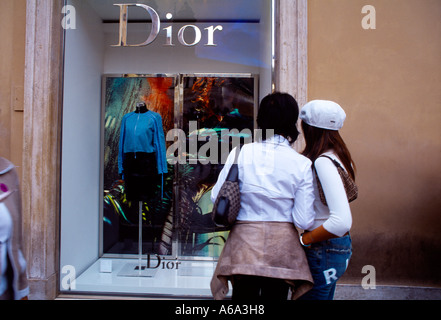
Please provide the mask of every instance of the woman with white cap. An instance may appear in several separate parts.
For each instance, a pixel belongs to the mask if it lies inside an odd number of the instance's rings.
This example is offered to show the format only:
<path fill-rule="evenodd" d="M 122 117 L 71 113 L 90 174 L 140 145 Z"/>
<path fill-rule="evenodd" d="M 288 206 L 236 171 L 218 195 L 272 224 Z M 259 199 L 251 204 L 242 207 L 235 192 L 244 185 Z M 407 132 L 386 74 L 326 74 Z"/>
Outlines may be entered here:
<path fill-rule="evenodd" d="M 300 241 L 304 248 L 314 281 L 314 288 L 300 298 L 307 300 L 333 300 L 337 280 L 341 277 L 346 270 L 352 253 L 351 239 L 349 233 L 352 223 L 352 217 L 347 195 L 336 165 L 342 166 L 352 179 L 355 180 L 355 165 L 348 149 L 338 131 L 343 125 L 346 115 L 343 109 L 335 102 L 323 100 L 315 100 L 306 104 L 299 113 L 306 144 L 303 154 L 312 161 L 317 179 L 314 183 L 315 193 L 314 209 L 316 213 L 316 217 L 313 226 L 300 235 Z M 326 199 L 325 204 L 320 200 L 319 191 L 319 182 L 321 186 Z"/>

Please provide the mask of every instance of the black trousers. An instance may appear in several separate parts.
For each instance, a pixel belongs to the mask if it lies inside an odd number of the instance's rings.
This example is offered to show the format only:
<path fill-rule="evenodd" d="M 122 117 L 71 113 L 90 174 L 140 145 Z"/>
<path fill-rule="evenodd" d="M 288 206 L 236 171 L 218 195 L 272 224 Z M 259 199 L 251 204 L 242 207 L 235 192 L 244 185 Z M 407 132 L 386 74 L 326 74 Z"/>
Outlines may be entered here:
<path fill-rule="evenodd" d="M 157 172 L 156 158 L 155 153 L 150 153 L 139 152 L 135 153 L 125 153 L 123 165 L 125 184 L 127 199 L 133 201 L 151 201 L 160 187 L 160 176 Z"/>
<path fill-rule="evenodd" d="M 233 275 L 233 285 L 232 300 L 287 300 L 289 288 L 289 285 L 282 279 L 256 276 L 242 275 Z"/>

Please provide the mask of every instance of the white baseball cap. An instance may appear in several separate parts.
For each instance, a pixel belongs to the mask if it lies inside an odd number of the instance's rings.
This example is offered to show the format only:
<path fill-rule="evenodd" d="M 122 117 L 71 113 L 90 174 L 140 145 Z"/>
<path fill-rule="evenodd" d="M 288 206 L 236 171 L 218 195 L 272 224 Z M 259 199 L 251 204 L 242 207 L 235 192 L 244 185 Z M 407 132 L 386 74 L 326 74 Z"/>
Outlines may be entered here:
<path fill-rule="evenodd" d="M 313 100 L 304 105 L 301 111 L 299 116 L 301 120 L 307 123 L 308 125 L 320 128 L 331 130 L 337 130 L 341 129 L 346 118 L 346 114 L 339 104 L 332 101 L 324 100 Z"/>

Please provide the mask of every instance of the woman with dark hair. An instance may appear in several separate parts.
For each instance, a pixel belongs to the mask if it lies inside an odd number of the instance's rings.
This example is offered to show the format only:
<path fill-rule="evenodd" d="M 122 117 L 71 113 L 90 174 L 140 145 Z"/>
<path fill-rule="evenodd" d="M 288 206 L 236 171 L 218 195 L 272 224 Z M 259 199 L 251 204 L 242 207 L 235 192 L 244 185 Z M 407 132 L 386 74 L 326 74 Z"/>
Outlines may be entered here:
<path fill-rule="evenodd" d="M 314 208 L 316 215 L 313 225 L 304 233 L 300 236 L 300 241 L 304 247 L 314 280 L 314 288 L 300 298 L 306 300 L 333 300 L 337 280 L 342 276 L 348 265 L 352 252 L 351 239 L 349 233 L 352 223 L 352 218 L 347 196 L 342 180 L 333 161 L 337 161 L 355 182 L 355 165 L 348 149 L 338 131 L 343 125 L 346 115 L 343 109 L 335 102 L 323 100 L 315 100 L 306 104 L 302 109 L 300 115 L 306 146 L 302 154 L 309 158 L 314 163 L 313 170 L 315 170 L 317 179 L 314 184 L 315 192 Z M 326 199 L 326 206 L 320 199 L 318 185 L 319 181 Z"/>
<path fill-rule="evenodd" d="M 257 123 L 262 131 L 262 139 L 253 143 L 244 145 L 240 151 L 237 161 L 239 169 L 239 183 L 241 195 L 241 206 L 236 222 L 231 231 L 220 257 L 211 282 L 211 289 L 215 299 L 223 299 L 228 291 L 228 281 L 232 281 L 233 291 L 232 296 L 233 300 L 253 299 L 275 299 L 286 300 L 291 287 L 293 300 L 297 298 L 312 288 L 312 278 L 296 227 L 307 230 L 311 227 L 315 217 L 313 209 L 313 178 L 310 160 L 296 152 L 290 145 L 297 139 L 299 133 L 296 127 L 299 112 L 297 103 L 291 95 L 282 93 L 275 93 L 267 96 L 262 100 L 258 113 Z M 212 201 L 214 202 L 235 158 L 237 147 L 230 154 L 212 192 Z"/>

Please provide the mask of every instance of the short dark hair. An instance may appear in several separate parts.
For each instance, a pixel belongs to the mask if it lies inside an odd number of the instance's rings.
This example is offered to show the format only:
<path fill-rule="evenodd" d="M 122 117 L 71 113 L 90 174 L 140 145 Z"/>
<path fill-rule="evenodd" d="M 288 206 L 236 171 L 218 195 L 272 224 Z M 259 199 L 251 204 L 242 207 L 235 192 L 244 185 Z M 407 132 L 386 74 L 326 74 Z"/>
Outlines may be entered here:
<path fill-rule="evenodd" d="M 287 93 L 275 92 L 268 95 L 261 100 L 257 118 L 257 123 L 260 129 L 262 129 L 262 139 L 264 140 L 270 138 L 269 133 L 265 130 L 274 130 L 274 134 L 277 134 L 287 138 L 290 143 L 293 143 L 298 138 L 299 132 L 297 129 L 297 122 L 299 114 L 299 110 L 297 102 L 294 97 Z"/>

